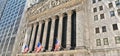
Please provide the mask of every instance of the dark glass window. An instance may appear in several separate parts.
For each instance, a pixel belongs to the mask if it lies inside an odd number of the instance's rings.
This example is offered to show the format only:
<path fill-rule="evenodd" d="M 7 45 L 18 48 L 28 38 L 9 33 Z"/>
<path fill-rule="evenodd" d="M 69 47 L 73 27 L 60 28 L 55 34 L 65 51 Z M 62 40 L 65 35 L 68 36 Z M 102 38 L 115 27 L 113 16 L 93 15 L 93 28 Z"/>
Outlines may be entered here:
<path fill-rule="evenodd" d="M 100 14 L 100 19 L 104 19 L 104 17 L 105 19 L 104 14 Z"/>
<path fill-rule="evenodd" d="M 110 11 L 110 15 L 111 17 L 114 16 L 115 16 L 115 15 L 114 11 Z"/>
<path fill-rule="evenodd" d="M 14 40 L 15 42 L 15 37 L 12 37 L 9 45 L 8 51 L 12 51 L 14 43 L 15 43 Z"/>
<path fill-rule="evenodd" d="M 101 46 L 101 40 L 100 39 L 96 39 L 96 44 L 97 46 Z"/>
<path fill-rule="evenodd" d="M 119 17 L 120 15 L 120 9 L 117 10 Z"/>
<path fill-rule="evenodd" d="M 111 3 L 108 4 L 110 9 L 111 8 L 113 7 L 113 4 Z"/>
<path fill-rule="evenodd" d="M 95 28 L 95 32 L 97 33 L 100 33 L 99 28 Z"/>
<path fill-rule="evenodd" d="M 118 1 L 115 1 L 117 7 L 118 6 L 120 5 L 120 0 L 116 0 Z"/>
<path fill-rule="evenodd" d="M 103 6 L 99 6 L 99 9 L 100 11 L 103 10 Z"/>
<path fill-rule="evenodd" d="M 112 27 L 113 25 L 113 30 L 118 30 L 118 28 L 117 24 L 113 24 Z"/>
<path fill-rule="evenodd" d="M 101 1 L 103 0 L 99 0 L 97 1 Z"/>
<path fill-rule="evenodd" d="M 120 36 L 116 36 L 115 38 L 115 42 L 116 44 L 120 44 Z"/>
<path fill-rule="evenodd" d="M 103 26 L 102 28 L 102 32 L 106 32 L 107 30 L 106 31 L 106 26 Z"/>
<path fill-rule="evenodd" d="M 104 45 L 109 45 L 109 43 L 108 38 L 104 38 L 103 41 L 104 41 Z"/>
<path fill-rule="evenodd" d="M 94 21 L 97 21 L 98 19 L 98 15 L 95 15 L 94 17 Z"/>
<path fill-rule="evenodd" d="M 93 3 L 96 3 L 96 0 L 92 0 Z"/>
<path fill-rule="evenodd" d="M 97 12 L 97 8 L 95 8 L 97 7 L 93 8 L 93 12 Z"/>

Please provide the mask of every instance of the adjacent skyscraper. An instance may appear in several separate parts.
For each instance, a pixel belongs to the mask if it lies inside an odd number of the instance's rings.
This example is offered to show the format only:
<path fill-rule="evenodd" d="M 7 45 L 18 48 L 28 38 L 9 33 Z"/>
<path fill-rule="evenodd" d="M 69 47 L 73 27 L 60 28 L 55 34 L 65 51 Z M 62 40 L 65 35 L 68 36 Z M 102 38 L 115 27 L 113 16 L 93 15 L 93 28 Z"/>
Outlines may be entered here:
<path fill-rule="evenodd" d="M 2 14 L 0 22 L 0 56 L 11 56 L 12 51 L 16 37 L 16 36 L 19 26 L 21 19 L 24 9 L 26 2 L 26 0 L 8 0 L 6 1 L 4 0 L 0 0 L 0 1 L 2 5 L 0 6 L 0 10 L 3 9 L 1 12 L 2 12 Z M 3 1 L 5 2 L 3 3 L 1 2 L 1 1 Z M 5 7 L 4 6 L 5 3 Z"/>
<path fill-rule="evenodd" d="M 0 3 L 0 20 L 1 18 L 1 17 L 3 13 L 2 13 L 6 4 L 6 1 L 8 0 L 1 0 Z"/>

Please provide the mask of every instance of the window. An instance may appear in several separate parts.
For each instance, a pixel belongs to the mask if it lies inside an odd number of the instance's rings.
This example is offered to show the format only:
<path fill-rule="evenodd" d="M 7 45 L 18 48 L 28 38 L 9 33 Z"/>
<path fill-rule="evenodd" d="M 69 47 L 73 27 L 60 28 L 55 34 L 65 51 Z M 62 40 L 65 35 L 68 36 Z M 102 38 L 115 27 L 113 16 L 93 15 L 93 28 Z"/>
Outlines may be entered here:
<path fill-rule="evenodd" d="M 112 8 L 113 6 L 113 4 L 111 3 L 109 3 L 109 8 Z"/>
<path fill-rule="evenodd" d="M 94 3 L 96 3 L 96 0 L 91 1 Z"/>
<path fill-rule="evenodd" d="M 115 39 L 116 44 L 120 44 L 120 36 L 116 36 Z"/>
<path fill-rule="evenodd" d="M 100 14 L 100 19 L 104 19 L 104 14 Z"/>
<path fill-rule="evenodd" d="M 97 21 L 98 19 L 98 15 L 95 15 L 94 17 L 94 21 Z"/>
<path fill-rule="evenodd" d="M 103 10 L 103 6 L 99 6 L 99 9 L 100 11 Z"/>
<path fill-rule="evenodd" d="M 13 45 L 15 42 L 15 37 L 12 37 L 9 44 L 10 44 L 8 50 L 8 51 L 12 51 L 13 47 Z"/>
<path fill-rule="evenodd" d="M 112 27 L 113 25 L 113 30 L 118 30 L 118 28 L 117 24 L 113 24 Z"/>
<path fill-rule="evenodd" d="M 114 11 L 110 11 L 110 15 L 111 17 L 114 16 L 115 16 L 115 15 Z"/>
<path fill-rule="evenodd" d="M 118 0 L 116 2 L 115 0 L 116 6 L 119 6 L 120 5 L 120 1 Z"/>
<path fill-rule="evenodd" d="M 99 0 L 97 1 L 102 1 L 100 0 Z"/>
<path fill-rule="evenodd" d="M 104 45 L 109 45 L 108 38 L 104 38 L 103 41 L 104 41 Z"/>
<path fill-rule="evenodd" d="M 117 10 L 119 17 L 120 15 L 120 9 Z"/>
<path fill-rule="evenodd" d="M 96 44 L 97 46 L 101 46 L 101 40 L 100 39 L 96 39 Z"/>
<path fill-rule="evenodd" d="M 106 26 L 103 26 L 102 28 L 102 32 L 106 32 L 107 30 L 106 31 Z"/>
<path fill-rule="evenodd" d="M 95 28 L 96 33 L 100 33 L 99 28 Z"/>
<path fill-rule="evenodd" d="M 97 8 L 96 7 L 92 9 L 94 10 L 92 11 L 97 12 Z"/>
<path fill-rule="evenodd" d="M 23 13 L 24 9 L 24 5 L 22 5 L 18 15 L 21 15 Z"/>

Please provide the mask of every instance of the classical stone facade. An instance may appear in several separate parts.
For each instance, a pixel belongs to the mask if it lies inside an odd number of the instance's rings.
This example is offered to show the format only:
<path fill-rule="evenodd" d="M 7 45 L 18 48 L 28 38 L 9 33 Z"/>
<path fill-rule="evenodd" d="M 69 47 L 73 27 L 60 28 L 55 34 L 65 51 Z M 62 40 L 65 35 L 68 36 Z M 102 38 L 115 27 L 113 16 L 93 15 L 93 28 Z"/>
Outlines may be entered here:
<path fill-rule="evenodd" d="M 20 56 L 118 56 L 120 55 L 119 44 L 119 22 L 118 23 L 116 18 L 120 18 L 119 17 L 117 14 L 116 17 L 115 16 L 113 12 L 111 12 L 110 13 L 111 16 L 114 16 L 114 20 L 107 20 L 107 15 L 105 18 L 105 15 L 109 14 L 109 9 L 108 8 L 106 4 L 110 7 L 112 6 L 111 3 L 115 4 L 115 2 L 119 4 L 119 1 L 111 0 L 104 0 L 106 1 L 100 0 L 59 0 L 46 0 L 44 1 L 36 4 L 29 8 L 28 9 L 26 12 L 25 18 L 21 24 L 21 28 L 19 30 L 18 38 L 15 43 L 16 45 L 14 49 L 13 56 L 15 55 Z M 36 46 L 39 41 L 42 44 L 43 48 L 41 52 L 37 53 L 34 52 Z M 55 40 L 57 40 L 59 41 L 60 47 L 59 51 L 53 51 L 55 47 Z M 29 45 L 29 49 L 28 53 L 24 54 L 22 54 L 25 45 Z M 114 31 L 115 29 L 115 32 L 110 29 L 106 30 L 106 25 L 109 26 L 111 26 L 107 28 L 112 28 L 112 26 Z M 113 38 L 110 40 L 109 41 L 107 37 L 112 37 L 110 36 L 114 37 Z M 97 10 L 99 9 L 95 7 L 99 7 L 100 12 Z M 23 45 L 19 45 L 18 42 L 21 44 Z M 104 20 L 106 17 L 106 21 L 104 21 Z M 118 43 L 118 44 L 115 44 L 114 42 Z M 107 13 L 108 14 L 103 14 L 103 13 Z M 100 40 L 103 39 L 103 42 Z M 114 10 L 112 9 L 110 10 L 110 11 Z M 114 45 L 115 47 L 111 46 Z M 117 12 L 115 13 L 116 15 L 117 13 Z M 98 20 L 102 19 L 101 20 L 101 21 Z M 100 29 L 98 28 L 101 27 Z M 114 38 L 115 38 L 115 40 L 113 39 Z M 108 18 L 110 18 L 109 16 Z M 99 16 L 101 17 L 98 17 Z M 103 19 L 103 22 L 102 20 Z M 110 42 L 111 41 L 113 42 Z M 102 44 L 103 43 L 105 44 Z"/>

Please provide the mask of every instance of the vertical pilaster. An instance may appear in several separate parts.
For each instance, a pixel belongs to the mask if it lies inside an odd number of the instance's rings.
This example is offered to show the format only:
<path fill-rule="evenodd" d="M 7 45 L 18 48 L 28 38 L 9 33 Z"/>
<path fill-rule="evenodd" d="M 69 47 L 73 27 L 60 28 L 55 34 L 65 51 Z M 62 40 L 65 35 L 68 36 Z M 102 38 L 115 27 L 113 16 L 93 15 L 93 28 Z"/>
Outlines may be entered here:
<path fill-rule="evenodd" d="M 76 34 L 76 49 L 80 48 L 84 48 L 84 37 L 85 39 L 84 34 L 84 28 L 85 30 L 84 25 L 84 16 L 85 15 L 81 14 L 85 12 L 79 10 L 79 9 L 80 8 L 76 9 L 76 31 L 77 29 Z"/>
<path fill-rule="evenodd" d="M 35 46 L 35 48 L 40 40 L 40 36 L 41 32 L 42 22 L 39 22 L 39 24 L 37 36 Z"/>
<path fill-rule="evenodd" d="M 44 50 L 45 50 L 45 46 L 46 42 L 47 34 L 48 23 L 47 19 L 45 22 L 45 26 L 43 35 L 42 44 Z"/>
<path fill-rule="evenodd" d="M 52 48 L 54 35 L 55 23 L 55 17 L 52 17 L 52 22 L 50 35 L 49 46 L 49 52 Z"/>
<path fill-rule="evenodd" d="M 30 36 L 32 32 L 32 26 L 31 24 L 28 28 L 27 35 L 27 40 L 26 44 L 28 45 L 31 38 L 30 37 Z"/>
<path fill-rule="evenodd" d="M 59 16 L 59 20 L 58 33 L 58 40 L 61 48 L 62 48 L 61 44 L 62 34 L 62 24 L 63 18 L 63 14 L 60 14 Z"/>
<path fill-rule="evenodd" d="M 31 39 L 29 48 L 30 50 L 28 51 L 32 51 L 33 43 L 35 37 L 35 33 L 37 24 L 35 24 L 34 23 L 33 28 Z"/>
<path fill-rule="evenodd" d="M 28 25 L 28 29 L 27 27 L 25 37 L 22 49 L 22 52 L 24 52 L 24 48 L 26 44 L 27 46 L 30 40 L 30 35 L 32 28 L 31 24 L 29 27 Z"/>
<path fill-rule="evenodd" d="M 70 49 L 71 47 L 71 19 L 72 11 L 68 11 L 67 14 L 68 14 L 67 27 L 67 49 Z"/>

